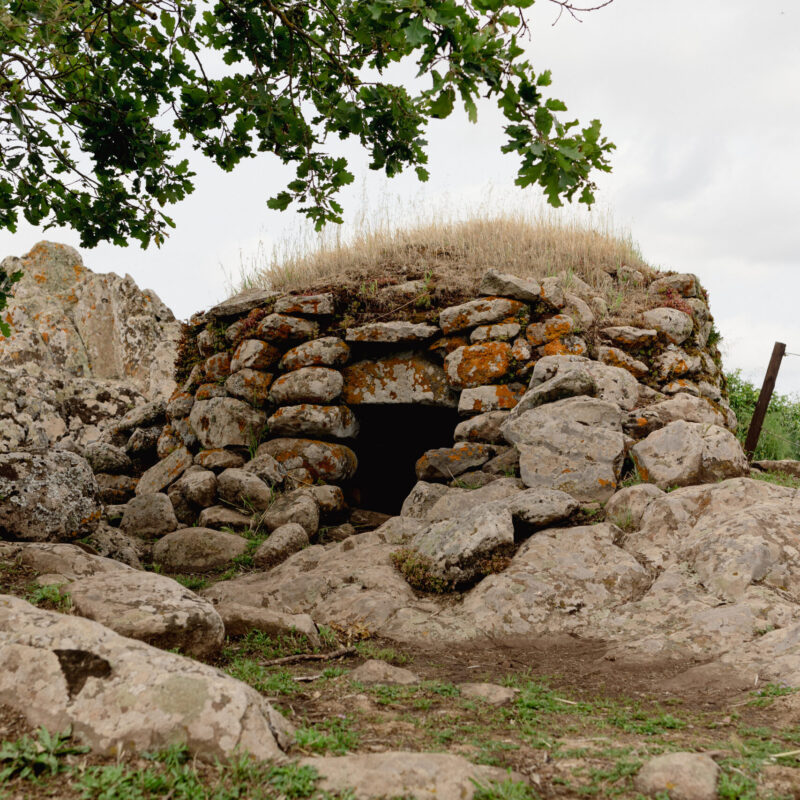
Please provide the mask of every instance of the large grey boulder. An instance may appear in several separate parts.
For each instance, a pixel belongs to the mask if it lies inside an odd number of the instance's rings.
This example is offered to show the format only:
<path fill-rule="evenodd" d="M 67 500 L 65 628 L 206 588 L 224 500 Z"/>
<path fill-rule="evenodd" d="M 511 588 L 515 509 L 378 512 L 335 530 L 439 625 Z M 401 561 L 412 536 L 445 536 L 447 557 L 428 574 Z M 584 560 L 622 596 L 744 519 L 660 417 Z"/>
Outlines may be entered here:
<path fill-rule="evenodd" d="M 678 420 L 684 420 L 688 422 L 703 423 L 727 427 L 727 417 L 720 406 L 703 397 L 698 397 L 682 392 L 670 398 L 630 412 L 623 422 L 625 432 L 637 439 L 646 436 L 656 430 Z"/>
<path fill-rule="evenodd" d="M 189 416 L 190 423 L 198 438 L 204 448 L 223 448 L 231 446 L 248 446 L 259 441 L 266 421 L 266 415 L 240 400 L 228 397 L 216 397 L 211 399 L 196 401 Z"/>
<path fill-rule="evenodd" d="M 621 431 L 621 413 L 618 406 L 603 400 L 584 397 L 574 397 L 529 410 L 503 424 L 502 431 L 506 439 L 520 451 L 520 476 L 528 487 L 555 489 L 569 493 L 578 501 L 606 501 L 616 489 L 626 450 L 626 440 Z"/>
<path fill-rule="evenodd" d="M 641 321 L 644 328 L 654 329 L 671 343 L 678 345 L 685 341 L 692 333 L 694 323 L 691 316 L 679 310 L 668 307 L 657 307 L 641 314 Z"/>
<path fill-rule="evenodd" d="M 498 272 L 494 269 L 489 269 L 483 276 L 479 289 L 481 294 L 508 297 L 528 302 L 535 302 L 539 300 L 541 288 L 537 282 L 529 278 L 523 278 L 511 274 Z"/>
<path fill-rule="evenodd" d="M 312 494 L 304 489 L 298 489 L 280 496 L 265 512 L 260 521 L 269 531 L 273 531 L 289 523 L 296 523 L 302 527 L 310 538 L 318 529 L 320 516 L 318 503 Z"/>
<path fill-rule="evenodd" d="M 300 367 L 279 377 L 272 385 L 270 392 L 270 399 L 278 405 L 304 403 L 330 403 L 336 400 L 341 394 L 344 382 L 342 375 L 338 370 L 322 367 Z"/>
<path fill-rule="evenodd" d="M 223 471 L 217 478 L 217 490 L 219 498 L 226 503 L 251 512 L 254 510 L 263 511 L 269 507 L 273 499 L 273 494 L 271 488 L 255 474 L 244 469 L 230 468 Z"/>
<path fill-rule="evenodd" d="M 410 504 L 402 513 L 407 516 L 412 516 L 432 522 L 455 518 L 468 513 L 489 503 L 500 501 L 513 497 L 520 493 L 522 487 L 518 479 L 503 477 L 477 489 L 449 488 L 433 497 L 433 503 L 417 503 L 413 506 L 409 503 L 410 495 L 406 502 Z M 433 485 L 418 483 L 414 491 L 421 492 L 421 488 Z"/>
<path fill-rule="evenodd" d="M 38 609 L 16 597 L 0 596 L 0 702 L 24 715 L 29 724 L 55 731 L 71 728 L 77 737 L 102 755 L 159 750 L 175 744 L 185 744 L 192 754 L 208 759 L 227 758 L 245 750 L 258 759 L 279 760 L 292 737 L 292 727 L 255 690 L 211 667 L 121 636 L 97 622 Z"/>
<path fill-rule="evenodd" d="M 662 797 L 666 795 L 672 800 L 716 800 L 719 766 L 708 754 L 689 752 L 673 752 L 654 757 L 644 765 L 635 777 L 634 786 L 637 791 L 650 797 Z"/>
<path fill-rule="evenodd" d="M 266 422 L 271 433 L 278 436 L 292 436 L 349 439 L 357 435 L 359 428 L 356 418 L 347 406 L 327 406 L 315 404 L 303 404 L 279 407 Z"/>
<path fill-rule="evenodd" d="M 153 547 L 153 560 L 168 572 L 181 573 L 205 572 L 227 566 L 237 557 L 245 553 L 248 547 L 248 540 L 235 534 L 201 527 L 191 527 L 171 532 L 162 537 Z"/>
<path fill-rule="evenodd" d="M 154 573 L 131 570 L 117 570 L 109 573 L 97 573 L 68 584 L 64 591 L 69 592 L 75 613 L 101 623 L 122 635 L 166 649 L 178 648 L 183 652 L 198 657 L 206 657 L 218 652 L 224 639 L 224 625 L 212 605 L 170 578 Z"/>
<path fill-rule="evenodd" d="M 304 527 L 296 522 L 289 522 L 274 529 L 267 540 L 260 545 L 254 555 L 254 564 L 261 569 L 267 569 L 283 561 L 294 553 L 309 545 L 309 536 Z"/>
<path fill-rule="evenodd" d="M 139 480 L 136 489 L 137 496 L 153 494 L 161 491 L 179 478 L 193 463 L 193 456 L 186 447 L 180 447 L 172 452 L 165 458 L 159 461 L 144 473 Z"/>
<path fill-rule="evenodd" d="M 103 473 L 114 474 L 127 473 L 132 470 L 132 462 L 126 453 L 120 449 L 106 442 L 97 441 L 92 443 L 85 448 L 83 455 L 88 462 L 94 473 Z"/>
<path fill-rule="evenodd" d="M 21 452 L 0 454 L 0 538 L 19 539 L 29 541 L 68 541 L 88 535 L 97 527 L 101 516 L 98 486 L 88 462 L 74 453 L 62 450 L 53 450 L 40 454 Z"/>
<path fill-rule="evenodd" d="M 463 516 L 434 523 L 414 536 L 408 547 L 428 562 L 427 568 L 431 577 L 455 586 L 471 581 L 491 571 L 488 566 L 495 556 L 509 556 L 514 547 L 514 528 L 512 514 L 506 509 L 494 507 L 479 507 Z"/>
<path fill-rule="evenodd" d="M 575 370 L 587 372 L 596 385 L 596 398 L 614 403 L 624 410 L 632 410 L 638 403 L 640 390 L 638 381 L 626 369 L 605 364 L 577 355 L 556 355 L 543 357 L 537 361 L 532 374 L 529 386 L 531 390 L 556 377 Z"/>
<path fill-rule="evenodd" d="M 638 471 L 643 480 L 653 483 L 663 489 L 671 487 L 713 482 L 748 474 L 748 464 L 740 443 L 730 431 L 720 426 L 677 420 L 654 432 L 630 450 Z"/>
<path fill-rule="evenodd" d="M 321 638 L 312 618 L 307 614 L 287 614 L 270 609 L 228 602 L 218 604 L 214 607 L 224 621 L 226 636 L 242 636 L 252 631 L 259 631 L 272 636 L 282 636 L 297 633 L 305 636 L 312 647 L 321 646 Z"/>
<path fill-rule="evenodd" d="M 77 545 L 53 543 L 31 543 L 22 545 L 17 558 L 20 564 L 29 568 L 40 574 L 59 576 L 66 582 L 97 574 L 130 570 L 128 566 L 112 559 L 88 553 Z"/>
<path fill-rule="evenodd" d="M 143 539 L 157 537 L 178 529 L 178 522 L 173 505 L 168 495 L 160 493 L 136 496 L 127 503 L 120 525 L 121 529 L 125 534 Z"/>

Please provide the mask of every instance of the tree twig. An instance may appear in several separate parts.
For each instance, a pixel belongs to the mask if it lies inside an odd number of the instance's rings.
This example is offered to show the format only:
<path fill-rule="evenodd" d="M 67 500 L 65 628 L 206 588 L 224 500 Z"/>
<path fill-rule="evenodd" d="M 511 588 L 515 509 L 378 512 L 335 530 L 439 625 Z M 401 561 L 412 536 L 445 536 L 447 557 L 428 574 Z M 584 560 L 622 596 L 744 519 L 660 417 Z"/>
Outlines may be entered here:
<path fill-rule="evenodd" d="M 262 666 L 269 666 L 306 661 L 325 661 L 330 660 L 344 656 L 353 654 L 357 651 L 355 647 L 345 647 L 332 652 L 326 653 L 309 653 L 297 654 L 270 660 L 258 662 Z"/>

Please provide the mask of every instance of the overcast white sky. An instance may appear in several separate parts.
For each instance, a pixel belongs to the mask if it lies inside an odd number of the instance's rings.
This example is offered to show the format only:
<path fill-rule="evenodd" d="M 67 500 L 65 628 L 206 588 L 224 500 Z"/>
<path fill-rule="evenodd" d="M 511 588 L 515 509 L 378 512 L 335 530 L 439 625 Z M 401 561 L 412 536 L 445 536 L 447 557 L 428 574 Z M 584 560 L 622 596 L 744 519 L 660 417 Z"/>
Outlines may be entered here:
<path fill-rule="evenodd" d="M 786 341 L 789 351 L 800 353 L 800 223 L 800 7 L 789 0 L 619 0 L 577 22 L 565 17 L 554 27 L 555 5 L 539 0 L 531 12 L 532 39 L 528 44 L 534 68 L 553 70 L 553 94 L 568 103 L 570 115 L 586 121 L 599 116 L 606 134 L 617 144 L 612 173 L 600 179 L 599 205 L 631 232 L 650 264 L 698 273 L 710 293 L 712 311 L 723 336 L 726 368 L 738 367 L 759 384 L 775 340 Z M 247 262 L 262 241 L 267 247 L 297 233 L 303 223 L 295 214 L 270 212 L 264 202 L 288 174 L 268 155 L 228 174 L 197 161 L 197 191 L 172 212 L 178 226 L 161 250 L 102 246 L 82 253 L 87 266 L 98 272 L 130 273 L 141 286 L 154 289 L 181 319 L 222 299 L 226 293 L 226 272 L 237 274 L 241 254 Z M 476 127 L 457 116 L 430 126 L 430 181 L 423 186 L 407 175 L 388 183 L 367 171 L 364 158 L 355 157 L 356 183 L 342 196 L 349 219 L 361 212 L 363 195 L 370 205 L 381 205 L 387 191 L 406 204 L 464 209 L 485 202 L 488 192 L 500 202 L 512 192 L 516 161 L 498 152 L 502 138 L 497 111 L 487 104 Z M 44 231 L 21 225 L 16 235 L 0 230 L 0 253 L 21 255 L 43 237 L 77 246 L 77 237 L 69 230 Z M 785 359 L 777 390 L 800 393 L 800 356 Z M 532 191 L 527 202 L 537 205 L 539 196 Z"/>

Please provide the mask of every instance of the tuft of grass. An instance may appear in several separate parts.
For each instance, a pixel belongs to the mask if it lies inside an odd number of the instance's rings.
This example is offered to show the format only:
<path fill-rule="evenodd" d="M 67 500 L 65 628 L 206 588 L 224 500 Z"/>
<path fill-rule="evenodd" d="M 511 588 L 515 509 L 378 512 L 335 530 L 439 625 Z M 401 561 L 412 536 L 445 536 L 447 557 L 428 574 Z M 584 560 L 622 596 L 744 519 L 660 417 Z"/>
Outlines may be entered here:
<path fill-rule="evenodd" d="M 41 606 L 62 612 L 66 612 L 70 610 L 72 606 L 72 601 L 68 594 L 64 594 L 60 591 L 63 584 L 53 584 L 43 586 L 33 585 L 29 588 L 25 598 L 32 604 L 37 606 Z"/>
<path fill-rule="evenodd" d="M 400 572 L 412 588 L 422 591 L 440 594 L 454 590 L 452 583 L 433 574 L 431 560 L 410 548 L 401 548 L 391 554 L 392 563 Z"/>
<path fill-rule="evenodd" d="M 15 778 L 36 781 L 42 778 L 55 775 L 68 769 L 65 759 L 69 756 L 88 752 L 90 748 L 71 743 L 71 730 L 53 734 L 42 727 L 38 730 L 36 740 L 26 735 L 16 741 L 3 741 L 0 745 L 0 785 Z"/>
<path fill-rule="evenodd" d="M 359 734 L 351 729 L 352 722 L 348 717 L 342 718 L 334 717 L 326 720 L 316 726 L 301 727 L 296 730 L 295 739 L 298 746 L 302 749 L 312 752 L 322 754 L 330 753 L 336 755 L 342 755 L 355 749 L 358 744 Z"/>
<path fill-rule="evenodd" d="M 363 657 L 369 659 L 374 659 L 401 666 L 411 662 L 411 657 L 391 647 L 381 647 L 373 642 L 367 641 L 363 641 L 355 644 L 356 651 Z"/>

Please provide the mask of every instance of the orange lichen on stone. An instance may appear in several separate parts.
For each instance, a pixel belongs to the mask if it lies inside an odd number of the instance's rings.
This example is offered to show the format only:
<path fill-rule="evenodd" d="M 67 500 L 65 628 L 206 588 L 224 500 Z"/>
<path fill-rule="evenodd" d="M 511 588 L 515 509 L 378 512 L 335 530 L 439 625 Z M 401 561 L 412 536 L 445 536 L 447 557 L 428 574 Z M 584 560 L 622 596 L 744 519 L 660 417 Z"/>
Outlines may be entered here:
<path fill-rule="evenodd" d="M 458 389 L 471 388 L 491 383 L 505 376 L 510 369 L 511 355 L 511 345 L 505 342 L 490 341 L 485 343 L 465 346 L 456 350 L 445 359 L 445 367 L 448 380 L 453 387 Z"/>
<path fill-rule="evenodd" d="M 509 316 L 514 316 L 526 307 L 521 301 L 498 297 L 490 296 L 445 309 L 440 314 L 439 323 L 444 333 L 447 334 L 483 324 L 497 322 Z"/>
<path fill-rule="evenodd" d="M 463 336 L 451 336 L 449 337 L 443 337 L 436 340 L 428 347 L 429 351 L 445 356 L 457 349 L 469 345 L 469 340 Z"/>
<path fill-rule="evenodd" d="M 397 356 L 374 361 L 360 361 L 343 369 L 344 384 L 341 399 L 347 404 L 420 403 L 428 405 L 455 406 L 455 400 L 449 388 L 442 368 L 419 356 Z"/>
<path fill-rule="evenodd" d="M 526 337 L 532 346 L 542 345 L 565 336 L 571 333 L 573 329 L 573 321 L 568 315 L 558 314 L 542 322 L 530 324 L 526 330 Z"/>
<path fill-rule="evenodd" d="M 230 354 L 226 352 L 222 352 L 211 356 L 205 361 L 205 372 L 206 378 L 210 381 L 218 381 L 228 376 L 230 372 L 231 358 Z"/>
<path fill-rule="evenodd" d="M 557 339 L 549 342 L 537 350 L 541 356 L 560 355 L 585 355 L 587 351 L 585 343 L 577 337 L 571 337 L 564 339 Z"/>
<path fill-rule="evenodd" d="M 464 390 L 461 394 L 459 405 L 459 412 L 469 414 L 500 410 L 510 410 L 516 406 L 525 391 L 524 387 L 516 388 L 506 384 L 501 385 L 485 386 Z"/>

